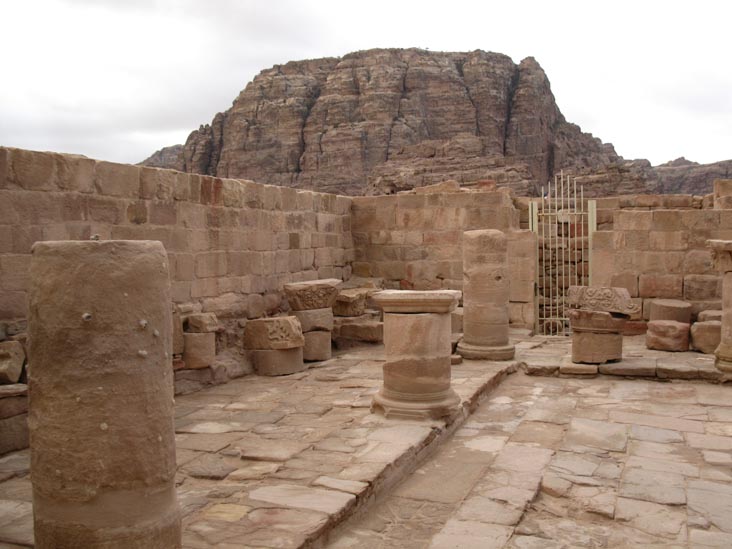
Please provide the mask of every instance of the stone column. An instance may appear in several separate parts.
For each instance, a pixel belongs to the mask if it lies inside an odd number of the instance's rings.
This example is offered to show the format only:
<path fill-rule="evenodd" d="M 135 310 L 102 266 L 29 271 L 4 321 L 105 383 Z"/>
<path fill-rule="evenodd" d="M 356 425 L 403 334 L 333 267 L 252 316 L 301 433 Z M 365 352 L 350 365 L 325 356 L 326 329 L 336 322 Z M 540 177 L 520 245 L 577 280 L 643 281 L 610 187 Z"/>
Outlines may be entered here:
<path fill-rule="evenodd" d="M 303 357 L 305 361 L 323 361 L 331 358 L 332 331 L 334 325 L 332 308 L 338 295 L 337 285 L 342 282 L 338 279 L 323 279 L 317 280 L 284 284 L 284 290 L 293 313 L 300 321 L 304 338 Z"/>
<path fill-rule="evenodd" d="M 458 303 L 460 292 L 448 290 L 438 291 L 411 291 L 387 290 L 374 294 L 373 299 L 384 310 L 384 339 L 386 359 L 383 369 L 383 386 L 374 397 L 371 408 L 372 412 L 381 412 L 387 417 L 399 417 L 415 419 L 431 418 L 435 419 L 448 416 L 455 410 L 460 400 L 451 387 L 451 312 Z"/>
<path fill-rule="evenodd" d="M 639 306 L 632 301 L 627 288 L 570 286 L 566 298 L 568 306 L 572 308 L 568 313 L 572 332 L 572 363 L 599 364 L 622 360 L 623 327 L 629 317 L 640 312 Z"/>
<path fill-rule="evenodd" d="M 463 236 L 463 339 L 458 343 L 457 352 L 466 359 L 510 360 L 514 357 L 515 347 L 509 344 L 508 332 L 509 328 L 509 278 L 507 252 L 507 238 L 501 230 L 476 230 L 465 232 Z"/>
<path fill-rule="evenodd" d="M 723 274 L 722 297 L 721 340 L 715 352 L 715 367 L 726 374 L 732 374 L 732 240 L 707 240 L 707 246 L 711 248 L 715 267 Z"/>
<path fill-rule="evenodd" d="M 29 297 L 29 415 L 35 539 L 35 548 L 80 547 L 95 549 L 173 548 L 181 546 L 181 522 L 174 481 L 176 469 L 173 419 L 173 376 L 171 358 L 171 296 L 166 252 L 160 242 L 144 241 L 37 242 L 32 248 Z"/>

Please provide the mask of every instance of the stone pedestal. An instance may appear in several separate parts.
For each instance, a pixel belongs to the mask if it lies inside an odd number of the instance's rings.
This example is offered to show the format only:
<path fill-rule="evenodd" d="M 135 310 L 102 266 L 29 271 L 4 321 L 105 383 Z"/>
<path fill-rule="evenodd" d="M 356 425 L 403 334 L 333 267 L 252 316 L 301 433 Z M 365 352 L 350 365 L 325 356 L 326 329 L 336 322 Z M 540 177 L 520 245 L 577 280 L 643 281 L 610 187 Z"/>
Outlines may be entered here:
<path fill-rule="evenodd" d="M 331 358 L 331 345 L 333 325 L 333 307 L 339 294 L 338 285 L 342 282 L 337 279 L 323 279 L 319 280 L 285 284 L 284 289 L 294 314 L 301 322 L 304 337 L 303 360 L 308 361 L 323 361 Z"/>
<path fill-rule="evenodd" d="M 722 302 L 721 341 L 715 352 L 715 365 L 717 369 L 728 374 L 732 374 L 732 240 L 708 240 L 707 245 L 711 250 L 715 266 L 723 275 Z"/>
<path fill-rule="evenodd" d="M 257 374 L 269 376 L 284 375 L 300 372 L 306 368 L 303 362 L 303 348 L 305 341 L 299 320 L 293 316 L 285 316 L 249 320 L 245 326 L 243 337 L 245 348 L 252 351 L 252 361 Z"/>
<path fill-rule="evenodd" d="M 451 387 L 451 312 L 457 304 L 460 295 L 459 291 L 407 291 L 387 290 L 373 295 L 374 301 L 384 310 L 384 338 L 386 361 L 383 368 L 384 385 L 374 397 L 371 409 L 388 417 L 397 417 L 417 419 L 429 418 L 436 419 L 451 415 L 461 401 Z"/>
<path fill-rule="evenodd" d="M 570 286 L 567 293 L 568 304 L 573 307 L 568 314 L 572 331 L 572 363 L 602 364 L 622 360 L 622 335 L 628 318 L 640 312 L 640 307 L 632 301 L 627 288 Z"/>
<path fill-rule="evenodd" d="M 509 279 L 507 249 L 507 238 L 503 232 L 496 230 L 476 230 L 464 232 L 463 239 L 463 338 L 458 344 L 456 351 L 466 359 L 510 360 L 514 357 L 515 347 L 509 344 L 508 332 L 509 320 Z"/>
<path fill-rule="evenodd" d="M 622 360 L 622 332 L 627 319 L 614 317 L 611 313 L 598 311 L 580 310 L 569 310 L 569 316 L 572 333 L 572 363 L 599 364 Z"/>
<path fill-rule="evenodd" d="M 176 467 L 173 422 L 173 375 L 171 361 L 171 300 L 167 257 L 161 242 L 139 241 L 37 242 L 32 249 L 29 296 L 29 389 L 30 399 L 29 414 L 35 543 L 36 548 L 78 547 L 114 549 L 181 547 L 180 514 L 174 486 Z"/>

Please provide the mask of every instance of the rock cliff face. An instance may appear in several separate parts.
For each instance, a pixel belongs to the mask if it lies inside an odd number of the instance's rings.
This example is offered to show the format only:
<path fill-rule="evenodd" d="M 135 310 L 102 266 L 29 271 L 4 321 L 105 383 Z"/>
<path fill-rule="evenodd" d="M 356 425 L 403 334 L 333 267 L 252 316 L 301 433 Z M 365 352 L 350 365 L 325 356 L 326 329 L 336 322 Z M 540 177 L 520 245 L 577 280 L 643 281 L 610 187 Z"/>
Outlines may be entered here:
<path fill-rule="evenodd" d="M 259 182 L 353 195 L 390 193 L 451 179 L 465 184 L 490 178 L 522 195 L 532 195 L 559 169 L 588 174 L 607 174 L 604 185 L 598 184 L 599 194 L 617 194 L 617 185 L 631 193 L 683 186 L 673 170 L 689 171 L 689 166 L 670 167 L 665 180 L 631 168 L 615 152 L 611 144 L 605 144 L 566 121 L 557 107 L 547 76 L 533 57 L 525 59 L 518 65 L 505 55 L 480 51 L 465 53 L 441 53 L 412 49 L 379 49 L 352 53 L 343 57 L 292 62 L 262 71 L 238 96 L 230 109 L 215 116 L 212 122 L 191 133 L 183 148 L 169 147 L 155 153 L 144 164 L 224 177 L 253 179 Z M 694 180 L 703 180 L 702 169 Z"/>

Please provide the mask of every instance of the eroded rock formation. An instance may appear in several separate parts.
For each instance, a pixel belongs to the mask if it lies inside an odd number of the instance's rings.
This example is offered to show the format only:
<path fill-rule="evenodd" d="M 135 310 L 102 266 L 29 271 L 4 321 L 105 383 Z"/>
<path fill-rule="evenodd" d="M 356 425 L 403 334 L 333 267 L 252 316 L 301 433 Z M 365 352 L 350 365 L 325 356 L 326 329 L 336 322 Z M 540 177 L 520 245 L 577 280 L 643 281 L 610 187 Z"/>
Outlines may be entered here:
<path fill-rule="evenodd" d="M 564 119 L 555 101 L 547 76 L 534 58 L 526 58 L 517 65 L 506 55 L 480 51 L 464 53 L 431 52 L 417 49 L 376 49 L 352 53 L 341 57 L 291 62 L 262 71 L 238 96 L 229 110 L 216 114 L 212 122 L 192 132 L 183 148 L 169 147 L 155 153 L 144 164 L 224 177 L 251 179 L 266 183 L 353 195 L 390 193 L 452 179 L 464 185 L 489 178 L 524 195 L 538 194 L 541 185 L 561 169 L 588 176 L 595 195 L 653 191 L 709 193 L 712 177 L 727 177 L 732 167 L 713 168 L 713 176 L 705 166 L 665 166 L 653 169 L 645 160 L 629 163 L 618 156 L 611 144 L 605 144 Z"/>

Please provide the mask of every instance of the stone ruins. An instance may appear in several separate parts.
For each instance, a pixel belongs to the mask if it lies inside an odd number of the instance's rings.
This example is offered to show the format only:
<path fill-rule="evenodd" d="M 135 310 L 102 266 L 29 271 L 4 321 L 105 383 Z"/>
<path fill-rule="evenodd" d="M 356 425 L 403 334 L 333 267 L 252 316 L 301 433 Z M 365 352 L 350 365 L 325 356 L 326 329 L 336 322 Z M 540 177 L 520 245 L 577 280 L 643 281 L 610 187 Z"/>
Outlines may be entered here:
<path fill-rule="evenodd" d="M 711 195 L 627 195 L 590 199 L 579 193 L 558 206 L 558 197 L 529 197 L 488 179 L 468 186 L 447 180 L 394 195 L 346 196 L 60 154 L 0 148 L 0 547 L 168 548 L 301 547 L 731 547 L 732 541 L 732 179 L 717 179 Z"/>

